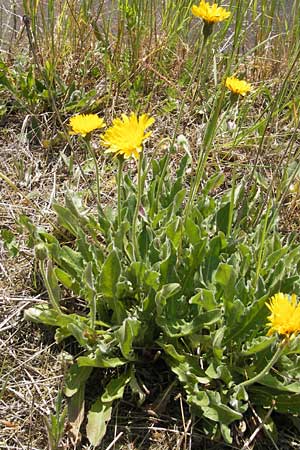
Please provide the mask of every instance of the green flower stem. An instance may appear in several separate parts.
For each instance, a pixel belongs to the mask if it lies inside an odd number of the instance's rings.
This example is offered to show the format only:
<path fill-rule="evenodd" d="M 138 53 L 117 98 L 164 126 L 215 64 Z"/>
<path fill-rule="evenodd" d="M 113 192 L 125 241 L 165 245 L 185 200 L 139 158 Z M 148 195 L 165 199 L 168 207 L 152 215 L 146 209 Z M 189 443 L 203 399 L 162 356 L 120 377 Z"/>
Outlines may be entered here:
<path fill-rule="evenodd" d="M 227 231 L 226 236 L 229 237 L 230 235 L 231 230 L 232 226 L 234 211 L 235 201 L 234 196 L 235 198 L 236 177 L 236 172 L 234 168 L 233 170 L 232 179 L 232 183 L 230 200 L 229 215 L 228 220 Z"/>
<path fill-rule="evenodd" d="M 156 212 L 158 209 L 159 201 L 166 171 L 169 164 L 170 154 L 173 149 L 178 129 L 186 101 L 190 94 L 193 86 L 193 83 L 196 77 L 197 73 L 199 69 L 198 67 L 200 63 L 203 54 L 204 48 L 207 42 L 207 38 L 204 36 L 200 47 L 198 53 L 191 78 L 190 79 L 189 84 L 181 101 L 177 119 L 175 126 L 172 140 L 169 148 L 169 152 L 164 164 L 160 178 L 156 195 Z M 191 102 L 193 103 L 194 99 L 194 94 Z"/>
<path fill-rule="evenodd" d="M 211 149 L 213 137 L 214 137 L 216 128 L 217 121 L 219 114 L 224 95 L 224 93 L 220 95 L 219 105 L 218 103 L 213 117 L 211 121 L 208 125 L 204 139 L 202 155 L 198 159 L 195 177 L 193 182 L 191 186 L 190 193 L 186 204 L 184 213 L 183 217 L 187 218 L 192 204 L 196 195 L 198 192 L 200 184 L 202 180 L 204 171 L 209 154 Z"/>
<path fill-rule="evenodd" d="M 197 71 L 198 73 L 198 77 L 197 86 L 193 94 L 192 98 L 192 102 L 190 108 L 191 112 L 192 111 L 197 97 L 197 91 L 198 93 L 201 89 L 203 81 L 201 76 L 202 74 L 203 68 L 201 62 L 203 56 L 204 48 L 205 48 L 210 36 L 203 33 L 203 38 L 199 53 L 198 53 L 196 62 L 194 70 L 195 72 L 192 78 L 195 78 L 196 74 Z M 207 67 L 207 63 L 205 67 L 206 68 Z M 211 46 L 209 46 L 210 50 Z"/>
<path fill-rule="evenodd" d="M 267 234 L 267 230 L 269 222 L 270 217 L 271 201 L 269 200 L 267 207 L 266 214 L 264 222 L 263 230 L 261 238 L 261 242 L 258 254 L 257 266 L 255 280 L 255 286 L 257 286 L 258 281 L 263 261 L 264 252 L 265 248 L 265 241 Z"/>
<path fill-rule="evenodd" d="M 95 168 L 96 175 L 97 195 L 97 201 L 98 205 L 101 205 L 101 199 L 100 180 L 100 176 L 97 158 L 96 157 L 95 151 L 91 144 L 89 136 L 87 136 L 83 138 L 85 145 L 88 151 L 91 155 L 92 156 Z"/>
<path fill-rule="evenodd" d="M 132 236 L 135 254 L 135 259 L 138 260 L 140 256 L 139 248 L 138 244 L 136 228 L 137 224 L 138 215 L 141 204 L 141 201 L 143 189 L 143 181 L 142 170 L 143 156 L 143 152 L 141 152 L 140 157 L 138 163 L 138 181 L 137 198 L 136 205 L 133 218 L 132 229 Z"/>
<path fill-rule="evenodd" d="M 142 186 L 146 185 L 145 184 L 146 179 L 150 169 L 152 165 L 152 163 L 156 156 L 157 151 L 160 146 L 161 142 L 165 139 L 162 139 L 158 145 L 159 146 L 156 146 L 152 153 L 151 157 L 146 162 L 146 167 L 143 174 L 142 179 Z"/>
<path fill-rule="evenodd" d="M 98 204 L 101 204 L 101 198 L 100 181 L 100 176 L 97 158 L 96 157 L 95 151 L 91 144 L 90 143 L 89 139 L 87 142 L 87 145 L 92 156 L 94 163 L 96 175 L 97 194 Z"/>
<path fill-rule="evenodd" d="M 88 136 L 83 138 L 82 139 L 88 151 L 92 156 L 95 167 L 96 174 L 97 192 L 97 196 L 95 196 L 95 194 L 92 188 L 88 182 L 86 178 L 85 174 L 80 162 L 77 158 L 76 158 L 74 150 L 73 152 L 73 156 L 75 161 L 79 168 L 82 177 L 87 184 L 88 187 L 91 193 L 93 200 L 96 201 L 99 210 L 103 216 L 105 216 L 104 212 L 101 206 L 101 201 L 100 181 L 99 170 L 96 156 L 95 152 L 90 143 L 89 137 Z"/>
<path fill-rule="evenodd" d="M 122 186 L 123 172 L 124 160 L 122 156 L 118 158 L 118 164 L 117 183 L 117 193 L 118 217 L 118 229 L 120 230 L 122 219 L 121 215 L 122 205 Z"/>
<path fill-rule="evenodd" d="M 93 291 L 92 296 L 90 303 L 90 325 L 92 330 L 95 330 L 95 326 L 97 313 L 96 294 Z"/>
<path fill-rule="evenodd" d="M 286 337 L 279 345 L 277 350 L 269 362 L 261 372 L 252 378 L 243 382 L 238 385 L 237 385 L 235 389 L 242 387 L 244 388 L 249 386 L 259 381 L 269 372 L 272 367 L 278 360 L 284 351 L 289 342 L 289 337 Z"/>

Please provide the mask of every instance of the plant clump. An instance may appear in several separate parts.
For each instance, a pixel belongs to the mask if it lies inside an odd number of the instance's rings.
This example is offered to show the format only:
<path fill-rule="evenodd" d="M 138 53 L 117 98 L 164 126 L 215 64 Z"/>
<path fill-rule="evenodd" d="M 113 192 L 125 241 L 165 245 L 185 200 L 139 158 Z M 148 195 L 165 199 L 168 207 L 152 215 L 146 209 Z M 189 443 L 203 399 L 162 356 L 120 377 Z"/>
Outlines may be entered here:
<path fill-rule="evenodd" d="M 14 163 L 16 181 L 12 180 L 5 162 L 0 178 L 25 206 L 18 220 L 17 233 L 23 230 L 35 259 L 35 286 L 42 282 L 46 300 L 39 302 L 39 296 L 25 313 L 27 320 L 54 328 L 56 344 L 66 343 L 64 358 L 68 366 L 54 412 L 45 421 L 51 450 L 59 447 L 68 414 L 68 431 L 75 448 L 82 433 L 92 446 L 98 446 L 104 438 L 116 404 L 124 398 L 143 406 L 149 393 L 143 379 L 161 365 L 170 384 L 166 397 L 173 394 L 173 387 L 179 385 L 192 420 L 196 417 L 202 434 L 232 445 L 235 431 L 252 412 L 266 430 L 274 426 L 272 411 L 290 416 L 299 415 L 300 399 L 299 355 L 300 351 L 300 246 L 297 236 L 284 230 L 289 216 L 281 213 L 283 207 L 292 212 L 298 211 L 300 166 L 296 145 L 299 125 L 299 48 L 294 44 L 300 40 L 296 8 L 289 29 L 274 36 L 276 2 L 231 2 L 230 10 L 204 0 L 192 6 L 185 1 L 170 2 L 118 1 L 114 11 L 104 11 L 107 2 L 61 1 L 56 11 L 51 1 L 46 14 L 41 8 L 44 2 L 26 2 L 23 20 L 30 51 L 25 61 L 0 61 L 0 91 L 9 99 L 0 109 L 1 118 L 14 108 L 26 114 L 22 127 L 25 143 L 43 146 L 50 193 L 40 208 L 36 203 L 39 174 L 39 162 L 27 154 Z M 7 228 L 1 231 L 5 250 L 15 256 L 19 251 L 17 237 Z M 245 19 L 251 6 L 255 47 L 249 50 Z M 284 64 L 275 53 L 275 41 L 290 55 L 285 75 L 281 73 Z M 50 173 L 49 164 L 59 171 L 63 166 L 63 177 Z M 2 325 L 6 331 L 8 323 L 16 314 L 9 314 Z M 59 181 L 66 181 L 61 200 Z M 39 214 L 45 226 L 37 225 Z M 244 73 L 241 80 L 232 74 Z M 22 254 L 29 260 L 27 247 Z M 185 438 L 189 426 L 184 426 Z"/>
<path fill-rule="evenodd" d="M 280 378 L 287 377 L 295 357 L 294 341 L 277 339 L 273 332 L 288 335 L 299 331 L 298 307 L 294 296 L 289 300 L 287 294 L 276 294 L 300 288 L 300 277 L 297 269 L 300 257 L 300 246 L 292 240 L 285 240 L 278 231 L 277 209 L 264 211 L 260 224 L 248 222 L 260 194 L 256 186 L 249 191 L 242 180 L 217 196 L 214 192 L 224 181 L 224 175 L 219 173 L 202 182 L 198 196 L 194 197 L 197 175 L 188 190 L 186 186 L 187 171 L 193 163 L 187 148 L 175 173 L 168 169 L 168 153 L 160 159 L 148 158 L 146 149 L 140 147 L 149 133 L 143 134 L 155 119 L 133 114 L 114 120 L 114 125 L 101 137 L 105 142 L 118 146 L 117 201 L 112 214 L 106 206 L 98 207 L 98 215 L 88 214 L 79 196 L 68 194 L 65 206 L 53 204 L 60 226 L 72 235 L 72 244 L 61 242 L 52 234 L 37 228 L 24 216 L 21 222 L 31 235 L 30 242 L 35 245 L 39 265 L 49 296 L 49 304 L 36 306 L 26 311 L 26 319 L 56 327 L 55 341 L 60 342 L 72 336 L 83 350 L 70 369 L 66 381 L 65 395 L 75 402 L 83 402 L 85 386 L 95 368 L 111 369 L 112 376 L 87 413 L 86 433 L 91 445 L 98 445 L 104 437 L 114 403 L 130 390 L 144 401 L 139 369 L 144 362 L 139 349 L 151 350 L 160 347 L 162 358 L 181 384 L 192 413 L 202 419 L 208 433 L 215 438 L 221 435 L 226 442 L 232 442 L 231 425 L 242 418 L 251 403 L 261 406 L 271 405 L 276 398 L 276 410 L 293 412 L 300 404 L 300 394 L 293 394 L 293 406 L 286 406 L 286 392 L 293 392 L 293 385 L 288 382 L 282 385 Z M 84 314 L 70 313 L 64 309 L 61 286 L 86 304 Z M 124 178 L 124 157 L 139 156 L 137 180 L 128 172 Z M 286 365 L 278 365 L 284 352 Z M 265 335 L 266 321 L 272 329 Z M 266 303 L 270 294 L 275 293 L 270 303 Z M 272 311 L 271 316 L 267 317 L 267 307 Z M 269 372 L 277 364 L 275 374 Z M 80 428 L 83 417 L 76 423 Z M 275 384 L 277 393 L 272 392 Z"/>

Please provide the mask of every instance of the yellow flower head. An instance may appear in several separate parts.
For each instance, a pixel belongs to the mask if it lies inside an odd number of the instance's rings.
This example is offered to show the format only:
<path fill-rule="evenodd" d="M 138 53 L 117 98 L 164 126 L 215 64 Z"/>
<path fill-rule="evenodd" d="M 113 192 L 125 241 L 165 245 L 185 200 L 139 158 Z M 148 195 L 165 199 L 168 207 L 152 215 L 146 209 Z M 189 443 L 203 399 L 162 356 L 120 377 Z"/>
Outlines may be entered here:
<path fill-rule="evenodd" d="M 270 299 L 270 303 L 266 305 L 269 309 L 271 311 L 271 315 L 268 316 L 269 323 L 266 325 L 270 327 L 270 329 L 267 334 L 271 335 L 276 332 L 279 334 L 289 336 L 292 334 L 296 334 L 300 333 L 300 304 L 297 302 L 295 294 L 292 294 L 290 298 L 289 295 L 281 293 L 277 293 Z"/>
<path fill-rule="evenodd" d="M 204 0 L 201 0 L 198 6 L 194 5 L 192 6 L 191 10 L 193 15 L 197 17 L 201 18 L 206 22 L 211 24 L 215 23 L 220 22 L 230 17 L 231 13 L 224 8 L 223 7 L 219 7 L 216 3 L 213 3 L 212 5 Z"/>
<path fill-rule="evenodd" d="M 243 80 L 240 80 L 233 76 L 232 77 L 228 77 L 225 82 L 226 87 L 234 93 L 234 94 L 238 94 L 244 96 L 249 92 L 250 92 L 252 88 L 251 84 Z"/>
<path fill-rule="evenodd" d="M 130 157 L 139 158 L 139 154 L 142 150 L 142 142 L 151 135 L 151 132 L 144 133 L 147 128 L 154 123 L 154 118 L 149 118 L 147 114 L 144 114 L 139 117 L 133 112 L 128 116 L 122 113 L 122 119 L 117 118 L 113 121 L 113 125 L 101 136 L 102 140 L 101 142 L 103 146 L 108 147 L 105 153 L 111 152 L 117 155 L 123 155 L 125 159 Z"/>
<path fill-rule="evenodd" d="M 89 133 L 96 129 L 103 128 L 105 125 L 104 120 L 96 114 L 83 114 L 81 115 L 77 115 L 70 118 L 69 126 L 71 127 L 71 131 L 69 131 L 69 135 L 76 135 L 78 134 L 84 137 Z"/>

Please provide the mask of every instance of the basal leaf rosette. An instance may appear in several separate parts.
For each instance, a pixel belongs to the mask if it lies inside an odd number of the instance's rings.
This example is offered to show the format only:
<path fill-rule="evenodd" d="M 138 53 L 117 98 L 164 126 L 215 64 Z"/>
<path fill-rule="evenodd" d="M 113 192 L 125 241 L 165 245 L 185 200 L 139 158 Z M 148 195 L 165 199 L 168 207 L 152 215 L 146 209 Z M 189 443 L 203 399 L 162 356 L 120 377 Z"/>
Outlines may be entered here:
<path fill-rule="evenodd" d="M 84 137 L 94 130 L 102 128 L 105 126 L 105 121 L 96 114 L 79 114 L 70 118 L 69 125 L 71 129 L 69 132 L 70 135 L 80 135 Z"/>
<path fill-rule="evenodd" d="M 135 159 L 139 159 L 139 155 L 142 150 L 142 144 L 152 133 L 145 130 L 154 123 L 155 119 L 145 114 L 138 116 L 133 112 L 128 116 L 122 113 L 121 119 L 119 118 L 114 119 L 113 124 L 101 137 L 101 143 L 104 147 L 108 147 L 105 153 L 114 153 L 116 156 L 121 155 L 126 159 L 132 157 Z"/>
<path fill-rule="evenodd" d="M 300 333 L 300 305 L 297 301 L 296 295 L 294 294 L 290 295 L 281 293 L 278 293 L 271 297 L 270 302 L 266 305 L 271 312 L 271 313 L 268 317 L 268 322 L 267 326 L 270 328 L 267 334 L 269 336 L 275 333 L 288 337 L 295 336 Z"/>
<path fill-rule="evenodd" d="M 224 8 L 219 6 L 214 2 L 212 5 L 204 0 L 201 0 L 198 6 L 194 5 L 191 7 L 192 14 L 199 18 L 203 19 L 203 21 L 207 23 L 212 24 L 223 21 L 230 17 L 231 13 Z"/>

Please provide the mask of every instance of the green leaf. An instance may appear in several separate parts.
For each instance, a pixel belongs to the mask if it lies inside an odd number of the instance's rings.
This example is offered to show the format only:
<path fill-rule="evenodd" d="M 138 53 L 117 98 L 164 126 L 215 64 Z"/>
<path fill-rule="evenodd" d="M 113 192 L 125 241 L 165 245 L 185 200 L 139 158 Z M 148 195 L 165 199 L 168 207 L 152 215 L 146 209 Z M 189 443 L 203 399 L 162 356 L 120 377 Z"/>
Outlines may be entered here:
<path fill-rule="evenodd" d="M 53 269 L 52 261 L 48 261 L 46 273 L 43 269 L 43 276 L 47 290 L 49 295 L 49 299 L 54 309 L 59 313 L 61 313 L 59 303 L 60 305 L 60 290 L 55 273 Z M 43 266 L 43 262 L 42 261 L 41 266 L 42 267 Z"/>
<path fill-rule="evenodd" d="M 239 323 L 242 319 L 244 313 L 245 313 L 246 309 L 243 303 L 237 298 L 233 301 L 228 301 L 224 299 L 225 315 L 226 324 L 229 330 L 235 327 L 237 323 Z"/>
<path fill-rule="evenodd" d="M 171 358 L 167 356 L 165 358 L 170 366 L 172 370 L 178 377 L 181 383 L 183 384 L 186 391 L 189 394 L 194 391 L 194 388 L 198 383 L 204 385 L 209 384 L 210 380 L 205 374 L 204 370 L 202 370 L 199 364 L 199 359 L 185 354 L 185 362 L 180 362 L 176 359 Z"/>
<path fill-rule="evenodd" d="M 276 338 L 275 336 L 271 337 L 263 336 L 259 336 L 253 340 L 245 346 L 245 350 L 242 351 L 242 355 L 247 356 L 253 354 L 255 354 L 266 349 L 267 348 L 275 342 Z"/>
<path fill-rule="evenodd" d="M 144 402 L 146 398 L 146 394 L 144 390 L 142 388 L 137 380 L 135 374 L 134 369 L 133 367 L 132 371 L 130 383 L 130 387 L 132 392 L 134 395 L 138 395 L 139 399 L 138 402 L 138 406 L 141 406 Z"/>
<path fill-rule="evenodd" d="M 206 310 L 211 310 L 216 308 L 217 304 L 216 300 L 215 299 L 214 292 L 210 290 L 206 289 L 200 288 L 198 293 L 191 298 L 190 297 L 189 303 L 192 304 L 197 304 L 202 307 Z"/>
<path fill-rule="evenodd" d="M 134 338 L 138 336 L 141 324 L 141 322 L 134 318 L 126 318 L 123 323 L 121 327 L 115 332 L 115 335 L 118 340 L 121 351 L 124 357 L 129 360 L 133 360 L 134 358 L 132 347 L 133 342 Z"/>
<path fill-rule="evenodd" d="M 129 280 L 133 285 L 137 285 L 141 286 L 144 282 L 144 279 L 146 267 L 145 263 L 141 261 L 136 261 L 131 263 L 128 271 L 126 275 L 128 276 Z"/>
<path fill-rule="evenodd" d="M 221 316 L 221 309 L 217 308 L 209 311 L 196 313 L 197 307 L 193 306 L 189 306 L 189 304 L 186 300 L 186 298 L 181 296 L 182 297 L 175 297 L 169 298 L 166 302 L 162 302 L 158 307 L 158 311 L 156 321 L 159 326 L 165 331 L 168 336 L 173 337 L 180 337 L 199 333 L 201 329 L 205 326 L 211 325 L 219 320 Z"/>
<path fill-rule="evenodd" d="M 300 382 L 295 382 L 288 384 L 284 384 L 275 377 L 270 374 L 266 374 L 262 379 L 260 379 L 259 383 L 263 385 L 280 391 L 293 393 L 300 394 Z"/>
<path fill-rule="evenodd" d="M 223 423 L 220 423 L 220 427 L 222 436 L 223 436 L 225 442 L 231 444 L 233 440 L 232 436 L 231 435 L 231 431 L 229 427 Z"/>
<path fill-rule="evenodd" d="M 157 292 L 155 299 L 158 311 L 159 316 L 166 303 L 166 300 L 180 291 L 181 287 L 178 283 L 171 283 L 164 285 L 161 290 Z"/>
<path fill-rule="evenodd" d="M 107 426 L 107 424 L 111 418 L 112 406 L 113 401 L 123 397 L 125 387 L 131 381 L 131 374 L 126 372 L 117 378 L 112 380 L 108 383 L 102 396 L 96 400 L 96 401 L 92 406 L 88 414 L 88 421 L 86 429 L 87 436 L 90 442 L 94 446 L 99 445 L 105 434 Z"/>
<path fill-rule="evenodd" d="M 55 266 L 54 271 L 54 272 L 58 280 L 68 289 L 69 289 L 76 294 L 79 295 L 80 289 L 78 282 L 75 281 L 73 277 L 71 277 L 68 273 L 61 269 Z"/>
<path fill-rule="evenodd" d="M 175 270 L 177 257 L 176 252 L 174 246 L 169 242 L 171 241 L 167 240 L 166 243 L 168 254 L 166 258 L 160 263 L 161 281 L 162 284 L 169 284 L 173 282 L 177 279 Z"/>
<path fill-rule="evenodd" d="M 119 258 L 116 250 L 114 249 L 109 255 L 103 265 L 101 273 L 100 278 L 101 291 L 104 296 L 112 300 L 115 296 L 118 281 L 120 276 L 121 270 L 121 266 Z"/>
<path fill-rule="evenodd" d="M 223 356 L 224 350 L 223 346 L 222 348 L 222 343 L 226 327 L 224 326 L 217 330 L 214 336 L 212 343 L 214 355 L 219 359 L 221 360 Z"/>
<path fill-rule="evenodd" d="M 98 446 L 101 442 L 106 432 L 107 424 L 111 420 L 112 407 L 112 403 L 103 403 L 100 397 L 93 404 L 89 411 L 87 418 L 86 434 L 90 444 L 94 446 Z"/>
<path fill-rule="evenodd" d="M 203 267 L 203 261 L 205 257 L 206 253 L 206 249 L 207 237 L 198 241 L 199 242 L 191 247 L 190 252 L 186 259 L 186 264 L 184 276 L 183 289 L 185 295 L 189 296 L 193 294 L 195 290 L 194 281 L 195 275 L 199 275 L 199 269 L 201 270 Z M 204 270 L 202 269 L 202 274 Z"/>
<path fill-rule="evenodd" d="M 188 236 L 189 241 L 192 245 L 196 245 L 201 239 L 201 233 L 200 229 L 190 217 L 189 216 L 186 218 L 185 225 L 185 231 L 187 238 Z"/>
<path fill-rule="evenodd" d="M 79 388 L 73 396 L 69 398 L 68 405 L 69 432 L 70 432 L 73 438 L 73 442 L 78 442 L 79 437 L 80 433 L 80 428 L 82 423 L 84 419 L 85 389 L 85 385 L 84 383 L 79 386 Z"/>
<path fill-rule="evenodd" d="M 49 308 L 49 305 L 40 305 L 27 309 L 24 313 L 24 318 L 31 321 L 35 323 L 42 323 L 46 325 L 57 326 L 67 326 L 69 322 L 61 315 L 55 310 Z"/>
<path fill-rule="evenodd" d="M 222 241 L 223 239 L 221 235 L 218 235 L 207 241 L 208 250 L 206 251 L 205 260 L 202 270 L 204 279 L 206 282 L 210 282 L 212 278 L 213 273 L 217 268 L 219 264 L 220 259 L 220 255 L 222 248 Z"/>
<path fill-rule="evenodd" d="M 270 271 L 278 262 L 278 261 L 282 259 L 284 255 L 289 251 L 288 247 L 284 247 L 282 248 L 277 250 L 271 253 L 267 258 L 265 262 L 264 266 L 268 274 Z"/>
<path fill-rule="evenodd" d="M 71 331 L 70 331 L 66 328 L 57 328 L 55 332 L 54 338 L 56 343 L 59 344 L 64 340 L 72 335 Z"/>
<path fill-rule="evenodd" d="M 89 346 L 89 341 L 88 336 L 92 330 L 91 328 L 90 328 L 85 324 L 80 319 L 78 315 L 73 315 L 75 316 L 75 320 L 74 320 L 67 325 L 67 329 L 70 333 L 77 341 L 81 346 L 85 348 Z"/>
<path fill-rule="evenodd" d="M 72 214 L 70 210 L 58 204 L 53 204 L 52 206 L 54 210 L 57 214 L 59 223 L 73 235 L 78 237 L 79 225 L 78 218 Z"/>
<path fill-rule="evenodd" d="M 218 283 L 223 287 L 224 291 L 224 296 L 227 300 L 231 300 L 233 298 L 234 294 L 235 285 L 235 281 L 237 277 L 234 268 L 228 264 L 224 263 L 220 263 L 214 275 L 214 280 Z"/>
<path fill-rule="evenodd" d="M 178 145 L 180 145 L 183 147 L 186 152 L 186 153 L 181 160 L 180 163 L 178 170 L 176 172 L 176 178 L 181 180 L 181 178 L 185 175 L 186 171 L 186 167 L 192 163 L 192 157 L 190 153 L 188 141 L 187 141 L 185 137 L 183 142 L 182 140 L 180 144 L 179 141 L 179 137 L 178 135 L 177 141 Z"/>
<path fill-rule="evenodd" d="M 232 383 L 232 376 L 228 368 L 225 364 L 220 364 L 218 360 L 213 360 L 208 367 L 205 372 L 206 375 L 211 379 L 220 379 L 225 382 L 227 386 Z"/>
<path fill-rule="evenodd" d="M 186 361 L 185 360 L 185 355 L 180 355 L 173 344 L 165 343 L 163 338 L 161 338 L 157 340 L 157 342 L 164 351 L 174 359 L 177 361 L 182 362 Z"/>
<path fill-rule="evenodd" d="M 76 363 L 71 366 L 65 379 L 65 387 L 64 392 L 67 397 L 72 397 L 79 390 L 81 386 L 85 384 L 91 373 L 93 369 L 90 367 L 79 367 Z"/>
<path fill-rule="evenodd" d="M 199 332 L 203 327 L 203 326 L 207 326 L 211 325 L 215 323 L 220 319 L 222 314 L 220 308 L 219 308 L 212 310 L 201 313 L 197 315 L 194 319 L 180 327 L 180 335 L 188 335 Z"/>
<path fill-rule="evenodd" d="M 218 422 L 222 424 L 228 425 L 233 421 L 242 419 L 242 414 L 232 409 L 226 405 L 221 403 L 221 397 L 218 392 L 206 391 L 209 398 L 209 406 L 205 407 L 205 406 L 202 407 L 203 415 L 213 421 Z"/>
<path fill-rule="evenodd" d="M 97 349 L 94 354 L 90 354 L 89 356 L 82 356 L 77 358 L 77 362 L 80 367 L 85 366 L 91 367 L 112 368 L 118 367 L 126 364 L 128 361 L 125 360 L 117 357 L 104 357 L 99 349 Z"/>
<path fill-rule="evenodd" d="M 1 237 L 3 240 L 5 248 L 6 248 L 11 256 L 15 257 L 19 252 L 19 247 L 17 244 L 15 236 L 10 230 L 6 229 L 2 229 L 0 232 Z"/>
<path fill-rule="evenodd" d="M 210 193 L 213 190 L 217 189 L 223 183 L 225 179 L 225 175 L 221 172 L 218 172 L 218 173 L 209 178 L 202 190 L 203 194 L 206 195 Z"/>
<path fill-rule="evenodd" d="M 107 385 L 105 389 L 105 391 L 101 398 L 102 402 L 105 403 L 110 403 L 117 399 L 121 399 L 123 396 L 125 387 L 129 383 L 131 379 L 131 375 L 130 371 L 126 371 L 121 375 L 117 378 L 111 380 Z"/>
<path fill-rule="evenodd" d="M 269 297 L 268 293 L 257 300 L 253 301 L 253 302 L 249 307 L 245 308 L 245 313 L 241 316 L 240 320 L 237 321 L 235 325 L 228 329 L 228 334 L 226 337 L 226 343 L 230 340 L 238 341 L 236 340 L 245 334 L 252 328 L 257 326 L 258 322 L 258 318 L 263 311 L 267 313 L 267 309 L 265 305 Z"/>
<path fill-rule="evenodd" d="M 255 405 L 257 405 L 269 408 L 275 403 L 275 410 L 282 413 L 299 414 L 300 406 L 300 394 L 290 394 L 286 392 L 283 394 L 275 394 L 273 389 L 269 389 L 268 387 L 264 386 L 253 385 L 249 388 L 249 392 L 251 400 Z"/>
<path fill-rule="evenodd" d="M 299 263 L 300 257 L 300 246 L 296 246 L 293 250 L 289 249 L 289 251 L 285 259 L 285 264 L 287 267 L 294 266 Z"/>
<path fill-rule="evenodd" d="M 9 74 L 9 69 L 1 59 L 0 61 L 0 87 L 1 85 L 3 86 L 11 92 L 11 93 L 16 94 L 16 89 L 15 87 L 10 81 L 6 75 Z"/>
<path fill-rule="evenodd" d="M 74 274 L 78 277 L 79 280 L 81 280 L 81 275 L 84 268 L 84 262 L 82 256 L 79 252 L 75 251 L 71 248 L 67 246 L 63 246 L 60 250 L 59 253 L 59 261 L 63 260 L 63 263 L 66 263 L 67 265 L 65 270 L 70 271 L 67 268 L 72 270 Z M 64 265 L 61 262 L 60 263 L 60 265 Z"/>
<path fill-rule="evenodd" d="M 140 254 L 143 259 L 147 258 L 149 249 L 149 246 L 153 238 L 151 230 L 149 227 L 144 226 L 142 231 L 141 232 L 138 237 L 138 243 L 140 251 Z"/>
<path fill-rule="evenodd" d="M 183 230 L 182 227 L 182 223 L 181 218 L 177 217 L 167 226 L 166 230 L 166 234 L 172 243 L 175 249 L 177 249 L 182 237 Z"/>
<path fill-rule="evenodd" d="M 176 193 L 176 194 L 172 202 L 172 215 L 175 215 L 177 211 L 181 208 L 185 197 L 186 191 L 187 190 L 183 189 Z"/>
<path fill-rule="evenodd" d="M 95 325 L 97 316 L 96 312 L 97 308 L 96 302 L 97 296 L 96 290 L 94 285 L 94 281 L 93 268 L 92 262 L 88 262 L 84 271 L 82 275 L 82 284 L 84 287 L 85 298 L 88 302 L 90 311 L 89 310 L 90 326 L 95 331 Z"/>
<path fill-rule="evenodd" d="M 231 205 L 229 201 L 227 204 L 222 207 L 218 210 L 216 215 L 216 219 L 218 230 L 222 231 L 225 235 L 227 233 L 230 216 L 230 207 Z"/>
<path fill-rule="evenodd" d="M 150 287 L 154 290 L 157 291 L 160 285 L 160 275 L 158 272 L 151 270 L 145 272 L 144 282 L 145 284 L 146 285 Z"/>
<path fill-rule="evenodd" d="M 70 315 L 62 314 L 51 308 L 47 305 L 39 305 L 39 306 L 31 308 L 25 311 L 24 316 L 26 320 L 29 320 L 35 323 L 41 323 L 52 326 L 56 327 L 60 327 L 60 332 L 55 336 L 62 339 L 71 335 L 72 333 L 71 325 L 77 325 L 77 329 L 80 322 L 82 322 L 79 328 L 79 337 L 84 346 L 88 342 L 83 336 L 83 330 L 85 326 L 83 321 L 87 320 L 75 314 Z"/>

